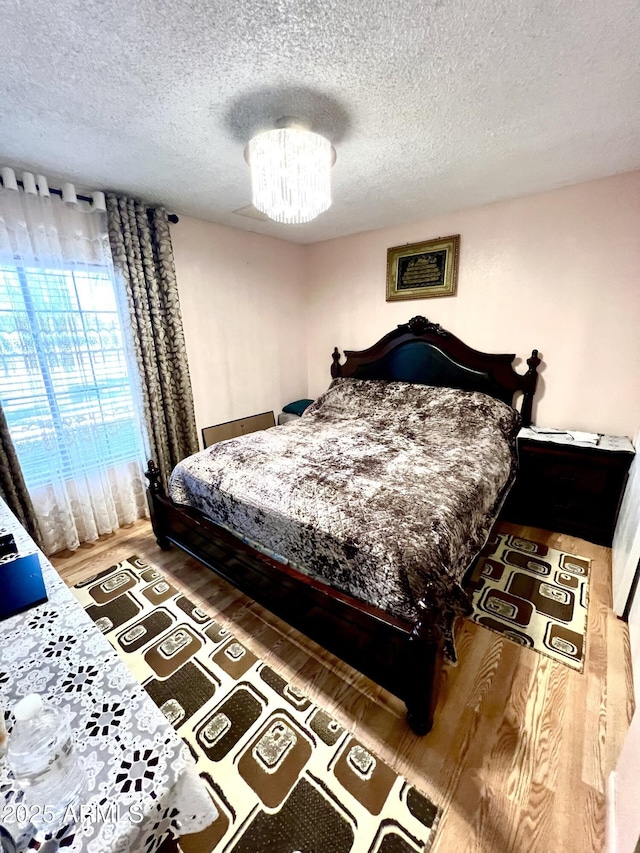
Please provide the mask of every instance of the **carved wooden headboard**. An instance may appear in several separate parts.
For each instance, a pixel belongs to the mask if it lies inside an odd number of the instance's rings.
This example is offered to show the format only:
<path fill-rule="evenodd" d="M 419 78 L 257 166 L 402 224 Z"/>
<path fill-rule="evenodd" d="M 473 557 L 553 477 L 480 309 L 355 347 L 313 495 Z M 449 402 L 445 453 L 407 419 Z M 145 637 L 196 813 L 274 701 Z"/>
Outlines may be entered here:
<path fill-rule="evenodd" d="M 340 364 L 340 352 L 335 347 L 331 372 L 332 377 L 393 380 L 479 391 L 513 405 L 514 394 L 520 390 L 523 394 L 521 408 L 523 425 L 528 426 L 531 422 L 531 409 L 537 383 L 537 369 L 540 363 L 537 350 L 533 350 L 527 362 L 529 370 L 523 375 L 514 370 L 512 364 L 516 354 L 489 354 L 473 349 L 451 333 L 421 316 L 416 316 L 407 323 L 400 325 L 366 350 L 358 351 L 345 350 L 346 363 Z"/>

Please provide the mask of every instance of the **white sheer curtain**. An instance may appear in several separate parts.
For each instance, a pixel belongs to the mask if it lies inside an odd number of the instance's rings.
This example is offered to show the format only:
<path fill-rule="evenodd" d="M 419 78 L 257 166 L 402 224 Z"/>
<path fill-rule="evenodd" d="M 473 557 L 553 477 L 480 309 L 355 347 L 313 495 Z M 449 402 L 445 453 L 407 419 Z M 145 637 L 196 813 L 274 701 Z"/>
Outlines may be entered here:
<path fill-rule="evenodd" d="M 64 184 L 62 198 L 50 193 L 46 179 L 24 172 L 20 186 L 12 169 L 3 168 L 0 190 L 0 399 L 38 519 L 47 553 L 77 548 L 80 542 L 93 540 L 147 514 L 144 473 L 144 440 L 136 371 L 129 358 L 125 301 L 113 274 L 103 194 L 93 193 L 93 204 L 78 200 L 72 184 Z"/>

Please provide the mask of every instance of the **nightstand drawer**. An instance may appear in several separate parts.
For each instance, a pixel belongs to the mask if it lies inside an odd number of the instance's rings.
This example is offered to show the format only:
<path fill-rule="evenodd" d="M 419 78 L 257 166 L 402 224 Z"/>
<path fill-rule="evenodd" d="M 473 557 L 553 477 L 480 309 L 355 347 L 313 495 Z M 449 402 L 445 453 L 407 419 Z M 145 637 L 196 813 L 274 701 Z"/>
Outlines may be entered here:
<path fill-rule="evenodd" d="M 580 447 L 526 439 L 519 441 L 519 470 L 517 480 L 503 511 L 503 517 L 514 522 L 571 534 L 605 545 L 611 544 L 619 504 L 633 452 L 601 450 L 597 447 Z"/>

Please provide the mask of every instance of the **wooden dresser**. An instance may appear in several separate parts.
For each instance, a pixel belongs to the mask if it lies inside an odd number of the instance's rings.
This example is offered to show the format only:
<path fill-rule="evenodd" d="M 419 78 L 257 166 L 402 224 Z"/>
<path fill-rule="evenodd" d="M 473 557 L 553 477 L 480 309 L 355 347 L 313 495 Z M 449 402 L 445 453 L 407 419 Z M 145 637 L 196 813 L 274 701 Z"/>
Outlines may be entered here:
<path fill-rule="evenodd" d="M 601 436 L 597 445 L 587 445 L 522 429 L 518 437 L 519 467 L 518 477 L 500 516 L 511 522 L 539 527 L 576 536 L 606 546 L 611 545 L 619 506 L 634 452 L 633 445 L 627 437 Z"/>

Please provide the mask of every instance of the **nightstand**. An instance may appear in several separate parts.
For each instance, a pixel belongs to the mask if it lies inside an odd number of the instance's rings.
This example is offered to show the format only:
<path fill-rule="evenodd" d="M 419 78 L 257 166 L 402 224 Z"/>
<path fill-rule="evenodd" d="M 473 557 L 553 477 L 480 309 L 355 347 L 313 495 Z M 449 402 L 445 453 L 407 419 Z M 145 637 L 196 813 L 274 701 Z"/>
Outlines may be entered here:
<path fill-rule="evenodd" d="M 627 437 L 600 436 L 597 446 L 572 441 L 566 436 L 541 434 L 524 427 L 518 436 L 519 469 L 517 479 L 501 513 L 501 518 L 515 523 L 539 527 L 576 536 L 606 546 L 611 545 L 619 506 L 634 452 L 633 445 Z"/>

